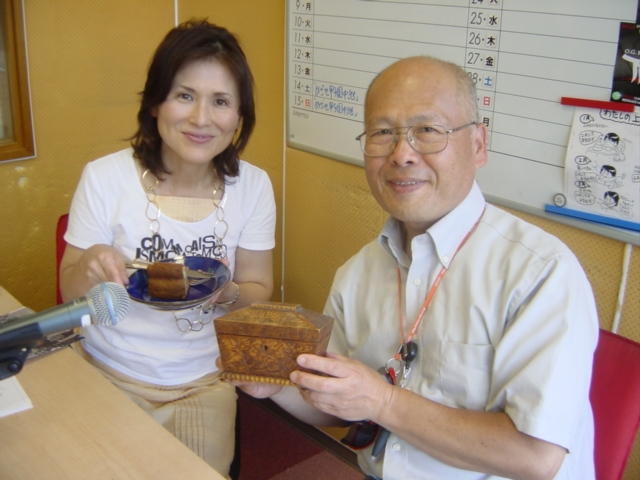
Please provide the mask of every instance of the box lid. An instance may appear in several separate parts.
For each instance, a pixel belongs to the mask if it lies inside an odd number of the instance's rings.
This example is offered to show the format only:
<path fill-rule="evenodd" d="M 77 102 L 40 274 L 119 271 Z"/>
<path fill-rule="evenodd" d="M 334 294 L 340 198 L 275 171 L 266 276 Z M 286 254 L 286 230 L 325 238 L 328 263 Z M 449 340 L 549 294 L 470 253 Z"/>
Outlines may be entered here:
<path fill-rule="evenodd" d="M 333 324 L 333 318 L 304 308 L 298 304 L 294 304 L 271 302 L 255 302 L 249 306 L 216 318 L 214 322 L 217 334 L 226 334 L 300 341 L 316 342 L 325 336 L 330 334 Z"/>

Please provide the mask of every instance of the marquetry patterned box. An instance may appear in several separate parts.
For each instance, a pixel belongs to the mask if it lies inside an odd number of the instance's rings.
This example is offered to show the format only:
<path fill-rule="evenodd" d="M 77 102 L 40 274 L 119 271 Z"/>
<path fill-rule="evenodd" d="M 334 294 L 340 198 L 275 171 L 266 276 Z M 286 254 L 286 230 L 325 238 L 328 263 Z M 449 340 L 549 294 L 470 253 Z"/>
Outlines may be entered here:
<path fill-rule="evenodd" d="M 220 350 L 223 369 L 222 377 L 226 379 L 244 380 L 285 385 L 292 385 L 288 375 L 294 370 L 302 370 L 296 363 L 297 356 L 303 353 L 325 355 L 333 323 L 332 318 L 303 308 L 299 305 L 295 304 L 264 302 L 256 302 L 250 306 L 214 319 L 215 328 Z"/>

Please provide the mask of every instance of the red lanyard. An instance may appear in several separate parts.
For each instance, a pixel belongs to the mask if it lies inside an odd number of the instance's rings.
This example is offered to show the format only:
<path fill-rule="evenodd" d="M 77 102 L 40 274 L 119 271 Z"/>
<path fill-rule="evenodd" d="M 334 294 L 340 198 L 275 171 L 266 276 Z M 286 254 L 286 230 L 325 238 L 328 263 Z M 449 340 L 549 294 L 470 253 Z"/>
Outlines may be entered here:
<path fill-rule="evenodd" d="M 421 321 L 439 285 L 447 270 L 447 267 L 442 267 L 426 296 L 422 306 L 405 341 L 404 338 L 404 317 L 402 305 L 402 285 L 400 268 L 398 265 L 397 272 L 398 294 L 398 301 L 399 321 L 401 345 L 398 351 L 394 356 L 395 360 L 400 360 L 402 354 L 403 346 L 410 342 L 415 335 Z M 454 253 L 449 264 L 450 265 L 455 256 L 465 243 L 478 224 L 482 215 L 482 213 L 479 218 L 460 243 Z"/>

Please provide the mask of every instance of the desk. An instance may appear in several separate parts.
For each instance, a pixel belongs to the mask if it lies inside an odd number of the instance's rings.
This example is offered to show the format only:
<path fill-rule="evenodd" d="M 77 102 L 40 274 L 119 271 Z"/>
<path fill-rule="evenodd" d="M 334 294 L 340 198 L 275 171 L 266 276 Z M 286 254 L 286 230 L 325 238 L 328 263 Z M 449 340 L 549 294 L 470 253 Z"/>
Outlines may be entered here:
<path fill-rule="evenodd" d="M 207 479 L 220 480 L 224 478 L 138 407 L 70 348 L 29 361 L 16 377 L 32 401 L 34 408 L 0 419 L 0 476 L 3 480 L 26 479 L 96 479 L 135 479 L 146 480 Z M 0 312 L 6 311 L 0 303 Z"/>

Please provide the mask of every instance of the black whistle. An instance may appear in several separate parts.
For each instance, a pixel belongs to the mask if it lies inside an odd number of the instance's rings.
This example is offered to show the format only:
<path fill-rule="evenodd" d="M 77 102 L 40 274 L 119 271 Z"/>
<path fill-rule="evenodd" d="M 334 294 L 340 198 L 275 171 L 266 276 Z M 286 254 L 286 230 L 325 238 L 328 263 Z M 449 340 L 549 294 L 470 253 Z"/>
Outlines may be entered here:
<path fill-rule="evenodd" d="M 408 364 L 413 361 L 416 357 L 418 352 L 418 347 L 416 343 L 412 341 L 410 341 L 402 345 L 402 350 L 401 357 L 404 362 Z"/>

